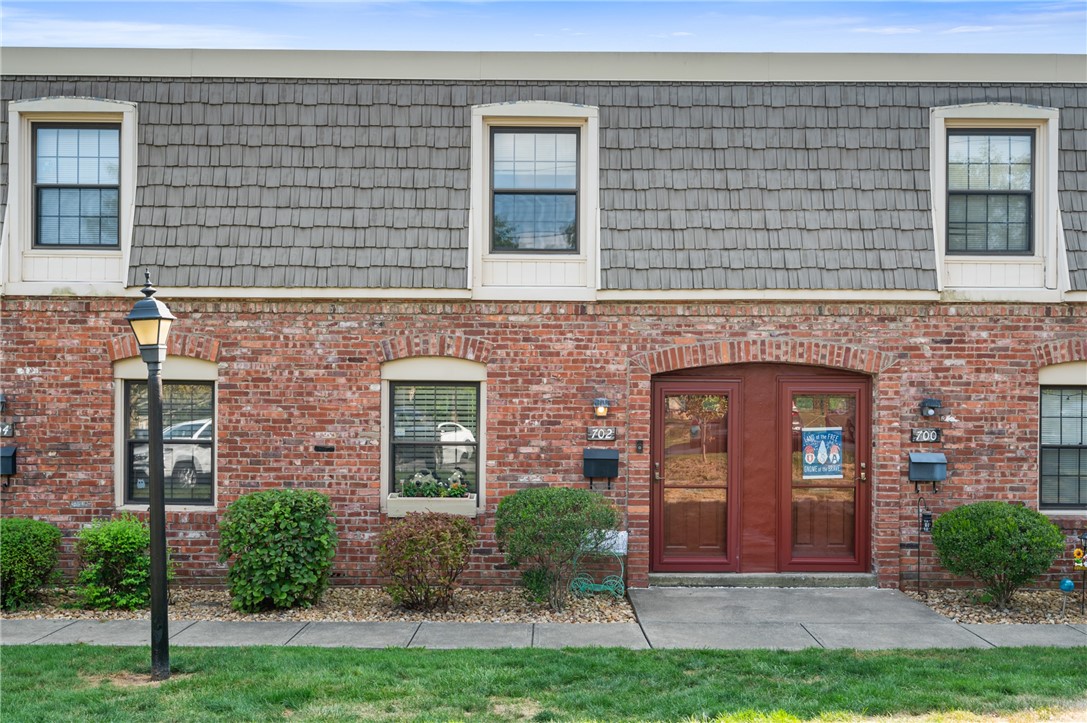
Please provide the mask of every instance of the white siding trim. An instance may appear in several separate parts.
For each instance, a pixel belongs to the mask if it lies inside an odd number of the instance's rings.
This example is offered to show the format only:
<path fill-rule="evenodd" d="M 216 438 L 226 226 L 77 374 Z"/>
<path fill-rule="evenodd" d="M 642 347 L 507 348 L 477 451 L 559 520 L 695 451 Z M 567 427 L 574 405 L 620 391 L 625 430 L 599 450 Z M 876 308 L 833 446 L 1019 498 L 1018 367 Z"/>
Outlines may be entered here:
<path fill-rule="evenodd" d="M 1074 83 L 1087 81 L 1087 64 L 1081 54 L 824 53 L 702 53 L 590 52 L 487 52 L 182 49 L 47 48 L 1 48 L 0 67 L 4 75 L 92 75 L 96 76 L 298 78 L 507 80 L 699 81 L 752 82 L 780 81 L 819 82 L 991 82 Z"/>

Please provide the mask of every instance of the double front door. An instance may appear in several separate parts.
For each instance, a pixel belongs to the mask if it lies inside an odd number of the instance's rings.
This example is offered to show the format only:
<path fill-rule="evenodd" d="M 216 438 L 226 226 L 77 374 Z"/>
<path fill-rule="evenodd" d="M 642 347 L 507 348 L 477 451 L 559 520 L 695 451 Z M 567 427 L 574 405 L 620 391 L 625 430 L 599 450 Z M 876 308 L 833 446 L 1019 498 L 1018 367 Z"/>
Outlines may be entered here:
<path fill-rule="evenodd" d="M 723 572 L 868 571 L 870 382 L 863 376 L 816 368 L 766 364 L 753 364 L 691 370 L 654 379 L 651 475 L 651 541 L 653 570 Z"/>

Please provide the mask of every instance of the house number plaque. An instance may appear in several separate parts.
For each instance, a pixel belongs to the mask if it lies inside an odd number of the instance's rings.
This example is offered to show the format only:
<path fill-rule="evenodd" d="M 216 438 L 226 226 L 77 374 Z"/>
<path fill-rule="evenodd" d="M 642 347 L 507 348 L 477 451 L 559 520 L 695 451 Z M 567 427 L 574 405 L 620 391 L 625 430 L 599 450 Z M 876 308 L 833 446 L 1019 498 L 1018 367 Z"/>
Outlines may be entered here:
<path fill-rule="evenodd" d="M 941 441 L 942 435 L 942 429 L 921 428 L 919 429 L 911 429 L 911 442 L 937 442 Z"/>
<path fill-rule="evenodd" d="M 587 430 L 587 441 L 614 441 L 616 438 L 616 427 L 589 427 Z"/>

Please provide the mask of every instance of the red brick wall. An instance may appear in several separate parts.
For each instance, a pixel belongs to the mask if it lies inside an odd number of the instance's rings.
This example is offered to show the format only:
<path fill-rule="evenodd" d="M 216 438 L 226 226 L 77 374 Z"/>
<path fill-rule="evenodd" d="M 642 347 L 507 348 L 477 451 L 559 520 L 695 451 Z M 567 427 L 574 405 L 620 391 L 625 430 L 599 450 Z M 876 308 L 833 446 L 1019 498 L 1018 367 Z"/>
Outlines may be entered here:
<path fill-rule="evenodd" d="M 178 318 L 170 351 L 218 362 L 218 511 L 247 491 L 287 485 L 316 489 L 331 495 L 342 534 L 334 572 L 341 583 L 373 583 L 373 538 L 385 522 L 379 511 L 380 363 L 412 355 L 457 356 L 487 363 L 488 495 L 480 526 L 482 548 L 466 578 L 475 585 L 507 584 L 512 580 L 492 539 L 496 500 L 510 491 L 532 484 L 587 485 L 580 471 L 585 427 L 594 424 L 589 400 L 600 395 L 613 400 L 607 424 L 617 426 L 621 476 L 606 493 L 622 510 L 631 534 L 628 576 L 632 587 L 647 584 L 650 379 L 655 373 L 711 364 L 769 361 L 838 367 L 873 375 L 872 558 L 882 586 L 914 585 L 918 553 L 900 546 L 916 542 L 916 496 L 905 475 L 907 453 L 940 449 L 948 454 L 951 479 L 926 500 L 937 515 L 961 502 L 997 498 L 1037 505 L 1038 370 L 1041 365 L 1087 359 L 1087 308 L 1069 305 L 803 304 L 618 304 L 231 302 L 166 300 Z M 0 496 L 4 515 L 34 516 L 58 524 L 65 533 L 65 566 L 73 568 L 72 536 L 80 527 L 115 512 L 113 361 L 136 353 L 124 320 L 132 300 L 7 298 L 0 313 L 3 359 L 1 390 L 9 396 L 8 416 L 16 422 L 20 470 Z M 217 562 L 216 510 L 168 513 L 168 533 L 181 583 L 222 584 L 225 568 Z M 916 410 L 921 397 L 939 397 L 956 422 L 922 422 Z M 939 426 L 945 431 L 942 447 L 909 444 L 910 427 Z M 927 537 L 922 541 L 922 575 L 927 585 L 944 580 Z M 1083 517 L 1058 520 L 1070 535 L 1086 524 Z M 336 446 L 333 453 L 314 452 L 316 444 Z M 635 452 L 635 441 L 646 440 L 644 453 Z"/>

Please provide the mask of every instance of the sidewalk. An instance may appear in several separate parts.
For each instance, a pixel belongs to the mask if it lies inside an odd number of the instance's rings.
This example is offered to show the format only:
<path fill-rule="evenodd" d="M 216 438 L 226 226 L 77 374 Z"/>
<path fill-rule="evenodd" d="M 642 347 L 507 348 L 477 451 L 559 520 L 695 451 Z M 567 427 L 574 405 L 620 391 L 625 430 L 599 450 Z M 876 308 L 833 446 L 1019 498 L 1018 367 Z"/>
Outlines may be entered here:
<path fill-rule="evenodd" d="M 799 649 L 812 647 L 862 649 L 923 648 L 977 648 L 1034 646 L 1087 647 L 1087 625 L 1047 625 L 958 624 L 941 617 L 927 607 L 892 589 L 653 588 L 629 591 L 639 623 L 595 624 L 530 623 L 338 622 L 230 622 L 170 620 L 170 643 L 179 646 L 253 646 L 257 645 L 374 648 L 397 647 L 420 648 L 581 647 L 748 649 L 752 648 Z M 150 645 L 150 621 L 54 620 L 0 620 L 0 645 L 47 644 Z"/>

